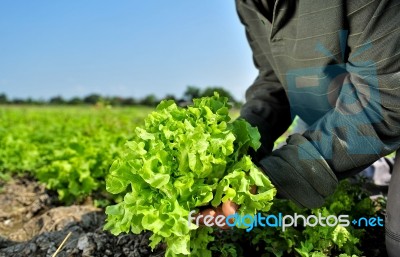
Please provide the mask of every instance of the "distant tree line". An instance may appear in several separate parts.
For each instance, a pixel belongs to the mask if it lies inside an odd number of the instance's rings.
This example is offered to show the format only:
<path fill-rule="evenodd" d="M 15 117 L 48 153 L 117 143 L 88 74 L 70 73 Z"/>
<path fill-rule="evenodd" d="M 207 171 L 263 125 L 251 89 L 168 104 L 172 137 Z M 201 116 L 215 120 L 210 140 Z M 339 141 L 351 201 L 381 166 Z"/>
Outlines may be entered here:
<path fill-rule="evenodd" d="M 161 100 L 168 99 L 173 100 L 182 105 L 186 105 L 191 103 L 193 99 L 206 96 L 212 96 L 214 92 L 218 92 L 220 96 L 228 97 L 229 101 L 235 105 L 240 105 L 240 103 L 236 101 L 232 94 L 222 87 L 208 87 L 203 90 L 195 86 L 188 86 L 184 92 L 182 97 L 178 97 L 174 95 L 169 94 L 162 98 L 157 98 L 154 94 L 150 94 L 142 98 L 115 96 L 102 96 L 102 95 L 93 93 L 83 97 L 75 97 L 68 99 L 66 99 L 61 96 L 56 96 L 52 97 L 48 100 L 27 98 L 26 99 L 20 98 L 9 99 L 5 93 L 0 93 L 0 104 L 27 105 L 97 105 L 99 104 L 115 106 L 133 106 L 137 105 L 152 106 L 156 106 Z"/>

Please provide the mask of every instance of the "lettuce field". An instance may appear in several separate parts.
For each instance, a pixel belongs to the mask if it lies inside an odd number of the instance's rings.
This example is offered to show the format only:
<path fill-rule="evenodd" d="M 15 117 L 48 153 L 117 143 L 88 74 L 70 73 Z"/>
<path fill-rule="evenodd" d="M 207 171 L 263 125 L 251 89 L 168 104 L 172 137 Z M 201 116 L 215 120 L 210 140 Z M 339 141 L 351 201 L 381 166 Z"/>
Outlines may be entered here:
<path fill-rule="evenodd" d="M 292 226 L 283 231 L 281 227 L 256 227 L 249 232 L 239 227 L 226 230 L 206 227 L 180 228 L 174 225 L 180 224 L 190 208 L 202 209 L 212 204 L 214 208 L 229 198 L 239 202 L 242 210 L 254 212 L 258 210 L 272 214 L 288 214 L 332 216 L 348 215 L 351 221 L 363 217 L 383 217 L 385 210 L 385 199 L 371 200 L 360 179 L 342 181 L 335 194 L 328 198 L 324 206 L 314 210 L 301 209 L 286 199 L 273 198 L 268 178 L 261 176 L 247 155 L 248 148 L 258 145 L 254 130 L 240 121 L 228 117 L 237 117 L 237 111 L 228 110 L 229 106 L 225 100 L 215 96 L 187 108 L 178 107 L 173 102 L 164 102 L 156 109 L 145 107 L 120 108 L 99 106 L 0 106 L 0 257 L 13 256 L 113 256 L 117 257 L 164 256 L 216 256 L 220 257 L 261 256 L 291 256 L 312 257 L 335 256 L 345 257 L 364 256 L 385 256 L 384 227 L 358 226 Z M 142 175 L 147 158 L 152 165 L 154 156 L 164 161 L 158 167 L 161 172 Z M 178 156 L 191 148 L 213 151 L 211 155 L 184 158 Z M 251 185 L 258 185 L 258 191 L 253 195 L 247 192 Z M 164 205 L 171 199 L 177 200 L 180 206 Z M 199 174 L 186 176 L 185 170 Z M 184 144 L 190 141 L 199 143 L 194 145 Z M 163 207 L 157 207 L 158 202 L 163 203 Z M 189 198 L 196 193 L 197 198 Z M 283 136 L 278 142 L 285 141 Z M 154 215 L 160 211 L 160 216 Z"/>
<path fill-rule="evenodd" d="M 19 107 L 7 107 L 0 110 L 0 136 L 1 140 L 0 167 L 3 177 L 12 174 L 22 175 L 28 173 L 47 185 L 48 188 L 57 191 L 60 200 L 66 203 L 70 203 L 81 200 L 95 192 L 104 190 L 104 179 L 114 158 L 118 156 L 125 142 L 132 136 L 136 125 L 141 123 L 150 110 L 145 108 L 127 109 L 66 108 L 34 107 L 29 108 Z"/>

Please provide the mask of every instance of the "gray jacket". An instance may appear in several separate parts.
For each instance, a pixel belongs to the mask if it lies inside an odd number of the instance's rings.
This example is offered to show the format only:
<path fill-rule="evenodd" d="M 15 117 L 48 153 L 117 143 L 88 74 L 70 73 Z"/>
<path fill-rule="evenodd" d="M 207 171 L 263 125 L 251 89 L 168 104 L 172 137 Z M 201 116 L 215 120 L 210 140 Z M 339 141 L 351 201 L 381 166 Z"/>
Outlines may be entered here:
<path fill-rule="evenodd" d="M 262 0 L 236 0 L 237 11 L 244 26 L 248 40 L 253 52 L 254 62 L 259 71 L 259 75 L 246 93 L 246 102 L 241 111 L 241 117 L 258 127 L 262 135 L 262 148 L 258 153 L 260 167 L 265 171 L 282 195 L 306 207 L 316 207 L 322 205 L 325 197 L 333 192 L 337 184 L 337 179 L 343 178 L 362 170 L 378 159 L 398 149 L 400 142 L 400 0 L 278 0 L 274 1 Z M 288 127 L 296 114 L 311 126 L 305 133 L 292 135 L 285 146 L 272 152 L 273 143 Z"/>

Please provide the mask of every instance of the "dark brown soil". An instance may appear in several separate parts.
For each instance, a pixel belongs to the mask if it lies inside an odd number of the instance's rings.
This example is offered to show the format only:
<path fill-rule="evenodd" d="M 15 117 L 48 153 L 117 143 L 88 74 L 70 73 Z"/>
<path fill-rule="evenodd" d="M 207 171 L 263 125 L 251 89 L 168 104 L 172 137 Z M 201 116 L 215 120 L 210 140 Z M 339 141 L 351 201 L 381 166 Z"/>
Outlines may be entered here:
<path fill-rule="evenodd" d="M 105 218 L 104 211 L 91 205 L 71 206 L 57 206 L 57 199 L 46 191 L 44 187 L 29 178 L 17 178 L 4 185 L 0 194 L 0 257 L 52 257 L 61 243 L 70 232 L 71 234 L 61 251 L 57 255 L 57 257 L 90 257 L 105 257 L 109 256 L 118 257 L 147 257 L 164 256 L 163 249 L 156 249 L 153 253 L 148 246 L 148 240 L 149 234 L 114 236 L 102 229 Z"/>
<path fill-rule="evenodd" d="M 85 205 L 61 206 L 55 194 L 48 191 L 33 179 L 28 177 L 22 178 L 15 178 L 3 184 L 0 190 L 0 257 L 52 257 L 63 240 L 70 234 L 69 238 L 56 256 L 61 257 L 154 257 L 164 256 L 165 249 L 158 248 L 152 252 L 148 245 L 149 232 L 138 235 L 123 235 L 115 236 L 103 230 L 105 218 L 104 210 L 96 208 L 90 203 Z M 384 242 L 384 227 L 379 228 L 367 228 L 367 234 L 362 243 L 361 248 L 364 252 L 364 256 L 373 257 L 387 257 Z M 252 252 L 252 246 L 241 245 L 247 254 Z M 253 253 L 252 257 L 258 255 Z"/>

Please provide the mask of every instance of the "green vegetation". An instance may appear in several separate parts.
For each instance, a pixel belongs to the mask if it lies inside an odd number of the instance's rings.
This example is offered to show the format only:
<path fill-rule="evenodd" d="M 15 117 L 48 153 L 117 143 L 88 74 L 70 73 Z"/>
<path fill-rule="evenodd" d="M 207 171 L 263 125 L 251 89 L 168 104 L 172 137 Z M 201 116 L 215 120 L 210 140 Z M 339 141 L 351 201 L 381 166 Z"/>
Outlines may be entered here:
<path fill-rule="evenodd" d="M 0 111 L 0 173 L 6 174 L 10 172 L 20 174 L 27 172 L 46 184 L 48 188 L 58 191 L 59 199 L 67 203 L 78 201 L 96 191 L 105 191 L 105 178 L 113 159 L 119 155 L 126 141 L 134 135 L 135 124 L 139 124 L 142 120 L 152 109 L 146 108 L 114 108 L 110 109 L 89 107 L 2 107 Z"/>
<path fill-rule="evenodd" d="M 260 145 L 260 136 L 257 129 L 252 127 L 245 121 L 240 118 L 230 123 L 228 99 L 216 96 L 195 99 L 193 105 L 186 108 L 179 107 L 172 101 L 164 101 L 159 104 L 156 111 L 150 114 L 145 120 L 145 125 L 136 128 L 136 140 L 129 141 L 126 145 L 127 149 L 123 157 L 114 162 L 107 180 L 107 191 L 116 194 L 124 193 L 124 199 L 121 203 L 107 207 L 106 212 L 108 216 L 105 228 L 117 235 L 124 232 L 140 233 L 145 230 L 152 231 L 151 244 L 153 248 L 160 242 L 167 243 L 167 257 L 188 255 L 202 257 L 211 256 L 211 251 L 200 247 L 208 244 L 212 239 L 209 234 L 211 228 L 188 227 L 188 218 L 190 211 L 212 204 L 215 208 L 230 199 L 241 206 L 238 211 L 243 214 L 254 214 L 258 211 L 268 212 L 276 192 L 271 183 L 253 163 L 247 153 L 249 146 L 256 150 Z M 249 191 L 253 185 L 259 187 L 256 195 Z"/>
<path fill-rule="evenodd" d="M 161 227 L 150 226 L 150 219 L 163 222 L 173 227 L 174 221 L 147 215 L 147 223 L 139 218 L 133 219 L 136 210 L 132 207 L 137 202 L 147 200 L 145 208 L 153 208 L 164 199 L 166 193 L 160 187 L 166 180 L 175 196 L 183 197 L 177 205 L 169 205 L 172 210 L 182 210 L 176 218 L 182 218 L 189 209 L 195 209 L 209 201 L 215 206 L 228 197 L 232 197 L 242 205 L 242 211 L 247 208 L 250 212 L 269 207 L 270 201 L 263 207 L 244 202 L 239 199 L 244 193 L 237 189 L 241 171 L 254 170 L 252 164 L 245 155 L 246 145 L 241 151 L 236 142 L 247 142 L 255 146 L 254 135 L 249 142 L 244 134 L 254 134 L 249 130 L 241 136 L 245 128 L 242 122 L 228 123 L 226 104 L 223 108 L 210 102 L 202 102 L 200 110 L 192 109 L 192 113 L 186 123 L 179 123 L 180 115 L 190 111 L 175 106 L 170 102 L 164 102 L 158 109 L 157 113 L 149 114 L 155 109 L 144 107 L 111 108 L 106 105 L 86 106 L 1 106 L 0 111 L 0 180 L 4 180 L 14 175 L 30 174 L 58 193 L 60 200 L 68 204 L 81 201 L 89 196 L 104 204 L 112 206 L 107 209 L 109 216 L 108 227 L 116 232 L 129 231 L 137 232 L 144 229 L 151 229 L 154 233 L 152 246 L 167 236 Z M 301 227 L 289 228 L 284 232 L 279 228 L 257 228 L 248 233 L 241 229 L 234 229 L 227 231 L 203 228 L 190 230 L 190 250 L 209 254 L 208 248 L 214 256 L 302 256 L 360 256 L 363 249 L 360 245 L 369 235 L 362 230 L 351 227 Z M 305 215 L 321 213 L 325 216 L 347 214 L 352 218 L 378 215 L 378 209 L 359 185 L 352 185 L 345 181 L 323 207 L 315 210 L 299 209 L 290 201 L 274 199 L 272 206 L 268 213 L 300 214 Z M 218 163 L 218 172 L 205 176 L 207 169 L 195 158 L 187 159 L 183 167 L 192 172 L 186 173 L 170 160 L 183 149 L 199 149 L 202 141 L 205 145 L 214 137 L 219 140 L 214 146 L 225 146 L 225 151 L 210 151 L 216 160 L 225 160 L 225 164 Z M 154 173 L 153 161 L 148 170 L 155 174 L 143 172 L 135 161 L 139 157 L 147 160 L 158 157 L 163 162 L 158 173 Z M 182 136 L 182 145 L 174 145 L 166 140 L 173 139 Z M 133 142 L 144 142 L 143 149 L 147 152 L 131 150 L 137 148 Z M 133 199 L 136 184 L 144 192 L 138 197 Z M 185 247 L 175 245 L 169 252 L 184 252 Z M 247 185 L 256 183 L 256 177 L 239 181 Z M 117 195 L 109 195 L 106 190 L 106 177 L 110 174 L 108 189 Z M 135 176 L 122 177 L 127 170 L 136 172 Z M 216 117 L 221 127 L 211 122 L 209 117 Z M 195 189 L 198 196 L 195 202 L 192 197 Z M 238 116 L 237 110 L 231 111 L 231 116 Z M 117 223 L 123 212 L 125 220 Z M 159 136 L 159 140 L 151 139 L 152 134 Z M 164 112 L 166 119 L 159 116 L 158 112 Z M 188 206 L 181 203 L 186 196 Z M 199 118 L 204 118 L 199 122 L 193 122 Z M 240 140 L 232 140 L 232 135 Z M 183 176 L 178 178 L 176 171 Z M 204 192 L 199 189 L 204 185 Z M 285 141 L 282 137 L 279 142 Z"/>

